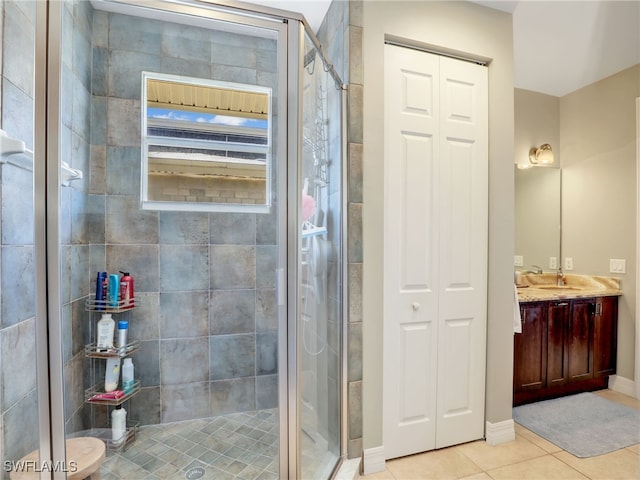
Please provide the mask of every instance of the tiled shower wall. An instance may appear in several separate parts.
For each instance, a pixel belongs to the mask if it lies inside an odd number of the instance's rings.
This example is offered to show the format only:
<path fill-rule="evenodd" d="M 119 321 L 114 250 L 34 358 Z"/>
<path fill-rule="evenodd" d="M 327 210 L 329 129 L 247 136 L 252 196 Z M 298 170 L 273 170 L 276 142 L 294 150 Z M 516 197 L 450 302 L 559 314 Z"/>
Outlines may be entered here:
<path fill-rule="evenodd" d="M 71 104 L 81 103 L 90 113 L 90 163 L 86 168 L 88 195 L 71 196 L 68 217 L 71 229 L 65 265 L 72 265 L 71 282 L 63 287 L 80 294 L 81 301 L 70 304 L 71 320 L 66 324 L 73 337 L 88 343 L 88 323 L 94 326 L 99 316 L 83 311 L 82 302 L 94 289 L 92 282 L 98 270 L 129 271 L 134 277 L 139 308 L 118 317 L 130 320 L 130 338 L 141 340 L 141 348 L 132 358 L 143 389 L 129 403 L 129 416 L 146 425 L 277 406 L 277 322 L 275 300 L 276 219 L 274 215 L 142 211 L 139 205 L 140 163 L 140 108 L 141 70 L 276 87 L 274 41 L 92 10 L 88 2 L 77 2 L 73 8 L 81 15 L 74 15 L 72 40 L 74 53 L 85 49 L 84 21 L 87 17 L 91 52 L 87 59 L 92 73 L 90 102 L 74 99 Z M 91 364 L 77 349 L 83 342 L 74 343 L 66 387 L 72 406 L 66 413 L 71 430 L 89 428 L 90 421 L 106 424 L 106 407 L 82 407 L 77 393 L 90 385 Z M 84 71 L 74 65 L 68 75 L 82 82 Z M 82 239 L 73 235 L 76 222 L 84 223 Z M 83 154 L 85 146 L 77 149 L 72 141 L 72 157 Z"/>
<path fill-rule="evenodd" d="M 0 459 L 16 460 L 37 447 L 38 431 L 34 423 L 37 418 L 35 318 L 35 283 L 33 173 L 10 165 L 1 165 L 0 170 L 1 185 L 0 326 Z M 0 36 L 2 40 L 0 52 L 0 90 L 1 128 L 11 136 L 24 141 L 28 149 L 33 149 L 34 89 L 35 2 L 0 1 Z M 15 155 L 16 162 L 27 160 L 21 155 Z M 8 478 L 8 474 L 3 468 L 1 478 Z"/>

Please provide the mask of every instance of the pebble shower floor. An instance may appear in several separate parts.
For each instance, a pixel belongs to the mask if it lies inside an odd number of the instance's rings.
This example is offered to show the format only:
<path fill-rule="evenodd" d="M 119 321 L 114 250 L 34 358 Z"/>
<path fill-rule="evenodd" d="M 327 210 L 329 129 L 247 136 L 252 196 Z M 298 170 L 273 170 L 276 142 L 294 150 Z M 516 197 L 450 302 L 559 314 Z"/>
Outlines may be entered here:
<path fill-rule="evenodd" d="M 101 473 L 103 480 L 205 479 L 210 480 L 275 480 L 279 479 L 278 436 L 278 409 L 271 409 L 227 415 L 218 417 L 140 427 L 135 441 L 124 451 L 108 456 L 102 466 Z"/>

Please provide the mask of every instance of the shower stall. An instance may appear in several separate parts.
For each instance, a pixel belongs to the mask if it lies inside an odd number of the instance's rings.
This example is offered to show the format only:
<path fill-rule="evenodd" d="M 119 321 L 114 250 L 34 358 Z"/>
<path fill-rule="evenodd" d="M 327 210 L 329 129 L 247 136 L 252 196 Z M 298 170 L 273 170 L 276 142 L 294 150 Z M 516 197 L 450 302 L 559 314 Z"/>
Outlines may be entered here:
<path fill-rule="evenodd" d="M 345 326 L 343 273 L 345 228 L 343 182 L 346 170 L 343 158 L 345 88 L 320 44 L 301 16 L 281 10 L 238 3 L 189 0 L 18 2 L 0 1 L 2 49 L 0 159 L 2 238 L 1 253 L 0 370 L 3 378 L 0 399 L 2 478 L 15 478 L 25 469 L 58 479 L 83 467 L 69 441 L 97 437 L 106 451 L 91 467 L 107 479 L 224 479 L 331 478 L 345 453 Z M 98 321 L 110 315 L 118 329 L 127 327 L 127 339 L 105 344 L 98 337 Z M 118 373 L 127 358 L 134 364 L 134 386 L 125 388 Z M 101 271 L 117 282 L 128 281 L 134 292 L 102 282 Z M 124 434 L 113 426 L 123 410 L 127 413 Z M 104 377 L 111 372 L 119 379 L 114 391 Z"/>

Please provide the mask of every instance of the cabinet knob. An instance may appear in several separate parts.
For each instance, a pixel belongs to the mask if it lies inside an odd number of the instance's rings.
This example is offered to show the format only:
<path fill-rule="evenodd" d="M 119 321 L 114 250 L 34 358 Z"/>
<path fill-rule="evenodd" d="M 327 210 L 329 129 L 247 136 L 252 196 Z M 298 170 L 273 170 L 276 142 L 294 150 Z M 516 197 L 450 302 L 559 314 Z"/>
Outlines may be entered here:
<path fill-rule="evenodd" d="M 413 302 L 412 305 L 413 310 L 416 311 L 420 308 L 420 303 L 416 302 Z"/>

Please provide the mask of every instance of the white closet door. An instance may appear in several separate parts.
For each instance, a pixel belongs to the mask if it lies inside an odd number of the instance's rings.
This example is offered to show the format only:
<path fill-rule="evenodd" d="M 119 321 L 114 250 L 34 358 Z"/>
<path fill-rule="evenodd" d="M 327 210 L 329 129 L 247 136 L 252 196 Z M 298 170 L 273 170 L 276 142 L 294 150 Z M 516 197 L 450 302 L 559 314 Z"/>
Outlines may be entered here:
<path fill-rule="evenodd" d="M 439 320 L 436 449 L 481 438 L 484 433 L 486 325 L 487 297 L 488 201 L 488 142 L 487 71 L 486 67 L 459 60 L 440 57 L 440 168 L 439 283 L 438 316 Z"/>
<path fill-rule="evenodd" d="M 473 438 L 482 438 L 484 415 L 484 326 L 480 327 L 486 313 L 486 181 L 486 68 L 484 91 L 475 79 L 462 79 L 451 64 L 464 63 L 411 49 L 387 45 L 385 49 L 385 202 L 383 386 L 384 417 L 383 426 L 385 457 L 391 458 L 429 450 L 468 439 L 470 430 Z M 468 126 L 479 119 L 478 102 L 484 102 L 484 132 Z M 484 293 L 478 280 L 485 277 Z M 456 305 L 456 302 L 472 302 L 468 305 Z M 478 141 L 477 135 L 484 135 L 484 141 Z M 484 148 L 483 159 L 479 153 Z"/>

